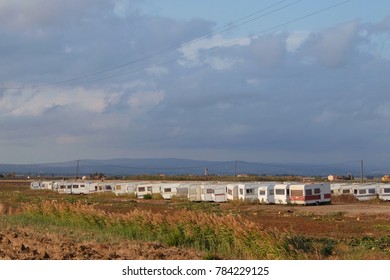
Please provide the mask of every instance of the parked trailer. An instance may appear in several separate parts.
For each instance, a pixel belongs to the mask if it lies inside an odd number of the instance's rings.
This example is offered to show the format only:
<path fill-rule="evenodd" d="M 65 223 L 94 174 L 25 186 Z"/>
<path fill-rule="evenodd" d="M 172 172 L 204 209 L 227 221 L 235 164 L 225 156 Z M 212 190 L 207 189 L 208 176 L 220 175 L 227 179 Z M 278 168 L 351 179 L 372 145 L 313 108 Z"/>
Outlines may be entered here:
<path fill-rule="evenodd" d="M 226 185 L 217 183 L 206 183 L 201 185 L 201 197 L 202 201 L 225 202 L 226 200 Z"/>
<path fill-rule="evenodd" d="M 227 200 L 234 201 L 232 200 L 237 200 L 239 199 L 238 192 L 238 187 L 239 183 L 231 183 L 226 185 L 226 196 Z"/>
<path fill-rule="evenodd" d="M 72 192 L 72 182 L 65 181 L 61 181 L 63 182 L 60 182 L 59 187 L 57 191 L 59 192 L 57 193 L 64 194 L 71 194 Z"/>
<path fill-rule="evenodd" d="M 286 183 L 282 184 L 275 184 L 274 189 L 274 196 L 275 204 L 289 204 L 290 202 L 290 184 Z"/>
<path fill-rule="evenodd" d="M 258 199 L 260 203 L 273 204 L 275 203 L 274 192 L 274 188 L 275 184 L 269 184 L 265 185 L 260 185 L 258 189 Z"/>
<path fill-rule="evenodd" d="M 97 186 L 96 191 L 97 192 L 113 192 L 115 184 L 114 182 L 98 182 L 96 188 Z"/>
<path fill-rule="evenodd" d="M 191 201 L 202 201 L 201 194 L 201 188 L 202 184 L 198 183 L 193 183 L 195 184 L 190 184 L 188 188 L 188 200 Z"/>
<path fill-rule="evenodd" d="M 188 194 L 188 192 L 189 184 L 177 183 L 164 183 L 160 184 L 160 191 L 163 198 L 169 200 L 175 197 L 180 198 L 187 198 Z"/>
<path fill-rule="evenodd" d="M 238 186 L 238 197 L 240 200 L 249 201 L 254 201 L 258 200 L 258 188 L 260 187 L 260 183 L 240 183 Z"/>
<path fill-rule="evenodd" d="M 331 199 L 331 193 L 330 184 L 326 183 L 314 183 L 310 184 L 290 184 L 290 202 L 292 203 L 305 205 L 312 204 L 319 204 L 330 203 Z"/>
<path fill-rule="evenodd" d="M 377 197 L 377 191 L 378 185 L 374 184 L 356 184 L 352 186 L 353 195 L 360 201 L 363 201 L 373 199 Z"/>
<path fill-rule="evenodd" d="M 205 184 L 201 184 L 201 200 L 204 201 L 213 201 L 214 185 L 207 183 Z"/>
<path fill-rule="evenodd" d="M 31 182 L 30 185 L 30 189 L 35 190 L 43 189 L 41 187 L 41 182 L 37 181 L 33 181 L 35 182 Z"/>
<path fill-rule="evenodd" d="M 131 194 L 135 194 L 136 184 L 135 182 L 118 182 L 114 184 L 114 190 L 113 188 L 114 193 L 118 196 L 118 195 Z"/>
<path fill-rule="evenodd" d="M 378 196 L 381 200 L 390 201 L 390 185 L 388 184 L 381 184 L 378 188 Z"/>
<path fill-rule="evenodd" d="M 227 201 L 226 186 L 225 184 L 213 184 L 212 187 L 213 185 L 212 201 L 217 202 L 225 202 Z"/>
<path fill-rule="evenodd" d="M 152 183 L 141 183 L 136 185 L 136 192 L 137 198 L 144 198 L 144 196 L 148 194 L 150 195 L 155 194 L 159 194 L 160 192 L 160 188 L 158 184 Z"/>
<path fill-rule="evenodd" d="M 331 184 L 331 193 L 335 195 L 348 195 L 353 193 L 352 188 L 353 185 L 351 184 L 343 183 L 341 184 Z"/>
<path fill-rule="evenodd" d="M 41 189 L 50 190 L 52 190 L 53 186 L 53 181 L 44 181 L 42 182 L 41 183 Z"/>
<path fill-rule="evenodd" d="M 74 194 L 89 194 L 90 192 L 90 183 L 88 182 L 73 182 L 71 188 L 71 193 Z"/>

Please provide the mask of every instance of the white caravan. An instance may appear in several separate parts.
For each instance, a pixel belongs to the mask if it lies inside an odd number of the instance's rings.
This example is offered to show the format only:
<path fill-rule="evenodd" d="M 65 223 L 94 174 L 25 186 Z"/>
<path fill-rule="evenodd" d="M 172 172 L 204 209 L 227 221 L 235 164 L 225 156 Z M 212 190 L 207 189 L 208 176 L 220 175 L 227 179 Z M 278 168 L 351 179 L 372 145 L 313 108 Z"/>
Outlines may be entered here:
<path fill-rule="evenodd" d="M 188 200 L 193 201 L 202 201 L 201 194 L 201 188 L 202 184 L 200 183 L 192 183 L 194 184 L 190 184 L 188 188 Z"/>
<path fill-rule="evenodd" d="M 383 200 L 388 201 L 390 201 L 390 185 L 388 184 L 381 184 L 378 188 L 378 197 Z"/>
<path fill-rule="evenodd" d="M 41 183 L 41 189 L 50 190 L 52 190 L 53 186 L 53 181 L 44 181 L 42 182 Z"/>
<path fill-rule="evenodd" d="M 282 184 L 275 184 L 274 189 L 274 196 L 275 204 L 289 204 L 290 202 L 290 184 L 286 183 Z"/>
<path fill-rule="evenodd" d="M 41 182 L 37 181 L 33 182 L 31 182 L 30 185 L 30 189 L 37 190 L 42 189 L 41 186 Z"/>
<path fill-rule="evenodd" d="M 136 183 L 132 182 L 118 182 L 114 184 L 114 190 L 113 188 L 114 193 L 118 196 L 118 195 L 131 194 L 135 194 Z"/>
<path fill-rule="evenodd" d="M 335 195 L 348 195 L 353 193 L 352 189 L 353 185 L 351 184 L 344 183 L 342 184 L 331 184 L 331 192 Z"/>
<path fill-rule="evenodd" d="M 378 185 L 374 184 L 357 184 L 352 186 L 353 195 L 360 201 L 363 201 L 373 199 L 377 197 L 377 191 Z"/>
<path fill-rule="evenodd" d="M 331 191 L 329 183 L 313 183 L 309 184 L 290 184 L 290 202 L 296 204 L 300 204 L 304 205 L 311 204 L 317 204 L 330 203 L 331 199 Z"/>
<path fill-rule="evenodd" d="M 240 200 L 249 201 L 254 201 L 258 200 L 258 189 L 260 186 L 260 184 L 258 183 L 241 183 L 239 184 L 238 185 L 238 197 Z"/>
<path fill-rule="evenodd" d="M 188 189 L 189 185 L 188 184 L 176 183 L 162 183 L 160 186 L 160 190 L 161 194 L 164 199 L 172 199 L 173 197 L 182 198 L 187 198 L 188 193 Z"/>
<path fill-rule="evenodd" d="M 204 201 L 213 201 L 213 197 L 214 189 L 215 185 L 207 183 L 205 184 L 201 184 L 201 200 Z"/>
<path fill-rule="evenodd" d="M 238 193 L 238 187 L 239 183 L 231 183 L 226 185 L 226 190 L 227 200 L 231 200 L 231 201 L 240 199 L 239 198 Z"/>
<path fill-rule="evenodd" d="M 275 203 L 274 192 L 274 185 L 276 184 L 269 184 L 263 185 L 263 184 L 259 186 L 258 191 L 258 199 L 261 204 L 273 204 Z"/>
<path fill-rule="evenodd" d="M 71 193 L 74 194 L 89 194 L 90 192 L 90 183 L 88 182 L 73 182 L 71 188 Z"/>
<path fill-rule="evenodd" d="M 144 198 L 144 196 L 148 194 L 153 195 L 151 194 L 156 194 L 160 193 L 160 188 L 158 184 L 152 183 L 140 183 L 142 184 L 137 184 L 136 189 L 135 188 L 136 192 L 137 198 Z"/>
<path fill-rule="evenodd" d="M 227 201 L 226 186 L 225 184 L 214 184 L 213 186 L 212 201 L 217 202 L 225 202 Z"/>
<path fill-rule="evenodd" d="M 57 191 L 59 192 L 57 193 L 66 194 L 71 194 L 72 192 L 72 182 L 64 181 L 63 181 L 59 183 L 59 186 Z"/>
<path fill-rule="evenodd" d="M 112 192 L 114 191 L 114 187 L 115 183 L 113 182 L 98 182 L 96 188 L 97 186 L 96 191 L 97 192 Z"/>

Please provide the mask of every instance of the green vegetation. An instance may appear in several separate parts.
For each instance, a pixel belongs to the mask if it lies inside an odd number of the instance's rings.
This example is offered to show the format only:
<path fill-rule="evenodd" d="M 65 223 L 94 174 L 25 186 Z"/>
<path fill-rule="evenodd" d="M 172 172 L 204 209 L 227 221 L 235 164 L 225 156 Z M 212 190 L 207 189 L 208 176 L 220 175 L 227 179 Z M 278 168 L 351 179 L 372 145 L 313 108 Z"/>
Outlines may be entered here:
<path fill-rule="evenodd" d="M 168 215 L 135 209 L 125 214 L 114 214 L 95 209 L 92 205 L 88 205 L 82 202 L 74 202 L 43 201 L 38 204 L 27 203 L 23 204 L 18 214 L 5 217 L 5 221 L 12 225 L 36 227 L 38 229 L 56 228 L 59 233 L 63 229 L 94 237 L 95 240 L 125 240 L 157 241 L 170 246 L 183 246 L 206 252 L 209 257 L 216 258 L 251 259 L 305 259 L 310 257 L 310 250 L 311 242 L 291 236 L 287 233 L 275 230 L 269 231 L 254 223 L 229 215 L 223 216 L 200 211 L 178 210 L 173 214 Z M 325 257 L 332 251 L 328 249 L 329 241 L 323 243 L 317 241 L 321 254 Z"/>

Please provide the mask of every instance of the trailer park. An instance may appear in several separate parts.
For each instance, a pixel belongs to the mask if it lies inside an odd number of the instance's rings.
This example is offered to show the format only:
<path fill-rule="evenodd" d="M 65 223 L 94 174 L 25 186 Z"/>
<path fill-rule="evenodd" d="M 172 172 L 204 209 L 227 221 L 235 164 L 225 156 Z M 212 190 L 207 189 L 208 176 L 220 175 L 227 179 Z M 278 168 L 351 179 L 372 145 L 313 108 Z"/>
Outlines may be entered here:
<path fill-rule="evenodd" d="M 163 181 L 131 180 L 67 180 L 13 181 L 0 181 L 0 221 L 3 225 L 1 245 L 9 250 L 0 251 L 0 259 L 193 259 L 215 258 L 232 259 L 390 259 L 390 184 L 375 182 L 270 182 Z M 103 250 L 101 242 L 111 244 L 111 248 L 131 242 L 145 249 L 133 251 L 120 250 L 114 254 L 106 245 Z M 37 240 L 47 240 L 49 230 L 53 246 L 38 244 Z M 71 253 L 63 247 L 66 239 L 73 251 L 79 253 Z M 85 248 L 89 248 L 95 254 L 85 254 Z M 160 248 L 151 253 L 150 248 Z M 7 235 L 10 242 L 4 244 Z"/>

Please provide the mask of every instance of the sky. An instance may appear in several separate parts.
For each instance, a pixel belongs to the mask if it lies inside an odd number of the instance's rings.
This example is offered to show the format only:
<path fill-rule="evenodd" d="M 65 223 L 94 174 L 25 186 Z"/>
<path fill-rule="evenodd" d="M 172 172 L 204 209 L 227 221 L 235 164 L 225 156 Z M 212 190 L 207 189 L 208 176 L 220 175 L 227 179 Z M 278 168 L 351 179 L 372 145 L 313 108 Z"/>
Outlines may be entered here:
<path fill-rule="evenodd" d="M 362 160 L 369 164 L 390 169 L 390 1 L 337 0 L 243 1 L 223 0 L 166 0 L 49 0 L 0 0 L 0 163 L 44 163 L 84 159 L 140 158 L 181 158 L 207 160 L 241 160 L 259 162 L 326 164 Z"/>

